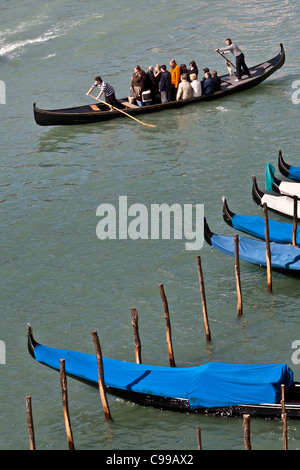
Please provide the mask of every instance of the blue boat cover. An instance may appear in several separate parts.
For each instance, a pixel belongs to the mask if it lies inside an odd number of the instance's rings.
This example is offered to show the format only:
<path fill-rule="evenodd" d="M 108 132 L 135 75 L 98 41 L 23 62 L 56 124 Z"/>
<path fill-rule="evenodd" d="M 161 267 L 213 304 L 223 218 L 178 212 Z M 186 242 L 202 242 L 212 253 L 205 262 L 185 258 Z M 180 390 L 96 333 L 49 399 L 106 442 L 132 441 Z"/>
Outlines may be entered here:
<path fill-rule="evenodd" d="M 290 166 L 288 171 L 289 173 L 289 177 L 296 180 L 300 180 L 300 167 L 296 166 Z"/>
<path fill-rule="evenodd" d="M 286 364 L 257 365 L 230 364 L 214 362 L 199 366 L 186 368 L 164 367 L 124 362 L 112 359 L 103 358 L 104 376 L 105 384 L 113 388 L 157 396 L 189 400 L 190 406 L 194 409 L 200 408 L 219 407 L 242 404 L 279 403 L 281 394 L 281 384 L 285 385 L 286 389 L 293 384 L 293 372 Z M 60 369 L 60 359 L 65 359 L 65 368 L 67 373 L 82 379 L 98 383 L 98 373 L 96 356 L 88 354 L 59 349 L 55 349 L 40 345 L 37 345 L 34 350 L 36 360 L 58 370 Z"/>
<path fill-rule="evenodd" d="M 300 270 L 300 252 L 298 247 L 276 243 L 270 243 L 271 257 L 271 264 L 273 268 L 292 270 Z M 245 237 L 239 236 L 239 257 L 243 260 L 261 266 L 266 266 L 266 246 L 264 241 L 256 240 Z M 235 256 L 234 237 L 230 237 L 213 234 L 211 238 L 211 242 L 213 247 L 223 252 L 232 256 Z"/>
<path fill-rule="evenodd" d="M 231 220 L 233 228 L 249 234 L 263 240 L 265 239 L 265 225 L 264 218 L 255 216 L 244 216 L 235 214 Z M 292 244 L 293 225 L 288 223 L 276 221 L 269 219 L 269 237 L 271 242 L 286 244 Z M 296 236 L 296 243 L 300 246 L 300 228 L 298 225 Z"/>

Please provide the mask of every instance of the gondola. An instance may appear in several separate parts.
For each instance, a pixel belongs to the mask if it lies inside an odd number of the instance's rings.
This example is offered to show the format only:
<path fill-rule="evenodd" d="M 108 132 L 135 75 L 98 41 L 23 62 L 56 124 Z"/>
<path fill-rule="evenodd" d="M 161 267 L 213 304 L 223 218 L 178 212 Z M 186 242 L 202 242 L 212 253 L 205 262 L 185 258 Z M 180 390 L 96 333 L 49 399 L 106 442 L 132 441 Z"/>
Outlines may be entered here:
<path fill-rule="evenodd" d="M 279 172 L 288 178 L 298 181 L 300 181 L 300 167 L 287 164 L 284 160 L 282 154 L 281 150 L 279 150 L 278 163 Z"/>
<path fill-rule="evenodd" d="M 232 416 L 240 416 L 247 413 L 257 417 L 272 418 L 280 418 L 281 412 L 281 385 L 285 386 L 285 409 L 288 418 L 300 418 L 300 383 L 295 381 L 292 370 L 285 364 L 267 364 L 255 365 L 223 363 L 213 362 L 199 366 L 182 368 L 154 366 L 109 359 L 104 357 L 103 363 L 105 387 L 107 392 L 128 401 L 141 405 L 167 410 L 227 417 Z M 98 377 L 97 360 L 95 355 L 61 349 L 56 349 L 42 345 L 36 342 L 33 337 L 31 326 L 27 324 L 29 353 L 37 361 L 56 370 L 60 370 L 60 359 L 65 359 L 65 368 L 67 375 L 95 387 L 98 387 Z"/>
<path fill-rule="evenodd" d="M 203 103 L 212 100 L 228 96 L 234 93 L 247 90 L 259 84 L 280 68 L 285 63 L 285 51 L 283 45 L 280 43 L 280 51 L 276 56 L 269 60 L 261 63 L 250 68 L 251 77 L 244 77 L 240 82 L 235 82 L 235 75 L 227 75 L 221 76 L 222 84 L 220 90 L 211 95 L 206 95 L 182 101 L 173 101 L 166 103 L 162 103 L 139 107 L 129 104 L 127 98 L 120 99 L 120 108 L 124 110 L 129 115 L 133 116 L 177 108 L 191 104 Z M 34 118 L 37 124 L 43 126 L 84 124 L 100 122 L 122 117 L 124 118 L 124 114 L 116 110 L 111 111 L 107 105 L 98 103 L 62 109 L 47 110 L 38 108 L 34 102 L 33 108 Z"/>
<path fill-rule="evenodd" d="M 264 192 L 259 189 L 257 184 L 256 177 L 252 177 L 253 182 L 252 189 L 252 196 L 255 203 L 259 205 L 267 204 L 268 209 L 276 213 L 284 216 L 290 218 L 294 218 L 294 199 L 290 196 L 281 195 L 277 196 L 264 193 Z M 297 201 L 297 219 L 300 220 L 300 201 Z"/>
<path fill-rule="evenodd" d="M 300 182 L 283 181 L 275 177 L 275 169 L 273 165 L 269 163 L 266 163 L 266 191 L 273 191 L 277 193 L 282 195 L 286 195 L 291 197 L 295 196 L 299 198 L 300 196 Z"/>
<path fill-rule="evenodd" d="M 298 247 L 285 244 L 274 243 L 270 243 L 271 259 L 271 266 L 273 270 L 299 277 L 300 275 L 300 251 Z M 267 267 L 266 256 L 266 243 L 261 240 L 252 239 L 244 236 L 239 236 L 239 259 L 258 266 Z M 213 233 L 210 229 L 205 218 L 204 223 L 204 235 L 206 242 L 214 248 L 235 258 L 235 247 L 234 236 L 224 236 Z"/>
<path fill-rule="evenodd" d="M 228 225 L 235 229 L 265 241 L 265 221 L 263 217 L 255 216 L 246 216 L 233 213 L 229 208 L 226 198 L 224 196 L 223 201 L 223 219 Z M 275 221 L 269 218 L 268 217 L 269 235 L 270 242 L 285 244 L 293 244 L 293 224 L 283 222 Z M 296 232 L 296 242 L 297 246 L 300 246 L 300 227 L 297 227 Z"/>

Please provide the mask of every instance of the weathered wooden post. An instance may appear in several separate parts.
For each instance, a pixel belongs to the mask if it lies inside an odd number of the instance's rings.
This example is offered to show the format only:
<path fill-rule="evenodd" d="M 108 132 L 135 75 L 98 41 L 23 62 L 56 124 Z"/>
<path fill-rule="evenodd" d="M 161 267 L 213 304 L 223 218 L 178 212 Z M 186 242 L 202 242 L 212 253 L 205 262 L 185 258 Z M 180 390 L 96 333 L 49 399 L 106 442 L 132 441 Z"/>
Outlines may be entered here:
<path fill-rule="evenodd" d="M 268 213 L 267 204 L 265 203 L 263 204 L 263 208 L 265 227 L 265 235 L 266 251 L 266 255 L 267 275 L 267 283 L 268 291 L 271 292 L 272 290 L 272 279 L 271 260 L 271 256 L 270 243 L 269 232 Z"/>
<path fill-rule="evenodd" d="M 201 431 L 200 426 L 196 426 L 197 436 L 198 450 L 202 450 L 202 444 L 201 435 Z"/>
<path fill-rule="evenodd" d="M 243 417 L 244 436 L 244 444 L 245 450 L 251 450 L 250 433 L 250 415 L 248 414 L 244 414 Z"/>
<path fill-rule="evenodd" d="M 296 242 L 297 234 L 297 230 L 298 212 L 298 198 L 297 196 L 293 196 L 294 203 L 293 218 L 293 229 L 292 242 L 293 246 L 297 246 L 297 240 Z"/>
<path fill-rule="evenodd" d="M 234 238 L 235 250 L 235 275 L 236 279 L 237 299 L 237 311 L 239 317 L 243 314 L 242 297 L 241 287 L 240 278 L 240 274 L 239 253 L 239 236 L 235 234 Z"/>
<path fill-rule="evenodd" d="M 34 450 L 36 449 L 35 442 L 35 437 L 32 412 L 31 396 L 27 396 L 26 399 L 26 407 L 27 419 L 29 435 L 30 445 L 30 450 Z"/>
<path fill-rule="evenodd" d="M 65 369 L 65 359 L 60 359 L 60 377 L 62 393 L 62 397 L 64 417 L 66 431 L 69 449 L 70 450 L 75 450 L 71 426 L 69 411 L 68 401 L 67 380 Z"/>
<path fill-rule="evenodd" d="M 132 307 L 130 308 L 133 332 L 135 347 L 135 351 L 136 363 L 142 364 L 141 353 L 141 343 L 139 335 L 138 322 L 138 313 L 136 309 Z"/>
<path fill-rule="evenodd" d="M 105 387 L 104 372 L 102 355 L 102 351 L 100 345 L 99 339 L 96 331 L 92 331 L 92 335 L 96 353 L 98 372 L 98 383 L 100 395 L 101 400 L 105 416 L 105 417 L 108 421 L 110 420 L 112 421 L 111 415 L 106 395 Z"/>
<path fill-rule="evenodd" d="M 197 263 L 199 282 L 202 301 L 202 307 L 203 315 L 207 341 L 211 341 L 211 336 L 208 318 L 207 312 L 205 291 L 204 282 L 202 269 L 201 260 L 200 256 L 198 254 L 197 259 Z"/>
<path fill-rule="evenodd" d="M 281 414 L 283 426 L 283 450 L 288 450 L 288 444 L 287 425 L 287 415 L 285 411 L 285 386 L 283 383 L 281 386 Z"/>
<path fill-rule="evenodd" d="M 175 367 L 175 362 L 172 343 L 171 332 L 171 325 L 170 320 L 169 309 L 167 299 L 165 294 L 164 287 L 162 283 L 160 283 L 159 286 L 160 293 L 163 304 L 164 310 L 164 315 L 166 323 L 166 334 L 168 350 L 169 359 L 170 365 L 171 367 Z"/>

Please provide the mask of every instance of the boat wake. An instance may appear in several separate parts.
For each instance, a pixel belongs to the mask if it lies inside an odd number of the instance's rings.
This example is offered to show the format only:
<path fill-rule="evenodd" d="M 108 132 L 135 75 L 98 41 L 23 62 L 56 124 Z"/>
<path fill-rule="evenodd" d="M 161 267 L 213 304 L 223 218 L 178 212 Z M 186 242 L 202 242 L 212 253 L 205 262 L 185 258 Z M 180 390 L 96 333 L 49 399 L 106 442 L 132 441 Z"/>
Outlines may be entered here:
<path fill-rule="evenodd" d="M 0 56 L 8 56 L 17 51 L 27 46 L 27 45 L 31 45 L 45 42 L 51 39 L 53 39 L 59 36 L 58 34 L 54 34 L 50 32 L 49 33 L 45 33 L 45 34 L 34 39 L 27 39 L 20 41 L 15 42 L 8 44 L 3 45 L 0 49 Z"/>

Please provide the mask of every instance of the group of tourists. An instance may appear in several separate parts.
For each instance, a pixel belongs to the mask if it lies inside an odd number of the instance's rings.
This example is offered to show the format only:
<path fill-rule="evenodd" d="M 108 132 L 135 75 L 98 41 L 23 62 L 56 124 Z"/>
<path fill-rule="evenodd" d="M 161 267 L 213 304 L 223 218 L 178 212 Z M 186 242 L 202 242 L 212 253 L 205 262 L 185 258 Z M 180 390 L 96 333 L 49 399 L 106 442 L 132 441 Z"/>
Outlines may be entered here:
<path fill-rule="evenodd" d="M 209 68 L 203 68 L 204 76 L 199 80 L 199 71 L 196 63 L 193 59 L 189 65 L 189 70 L 185 64 L 178 65 L 175 59 L 170 59 L 169 64 L 170 67 L 168 71 L 166 65 L 149 66 L 146 73 L 139 65 L 135 66 L 130 86 L 130 94 L 128 101 L 139 106 L 144 106 L 178 100 L 184 100 L 203 95 L 210 95 L 221 89 L 221 80 L 216 70 L 210 72 Z M 218 52 L 226 53 L 231 52 L 235 58 L 236 62 L 236 81 L 241 80 L 242 75 L 242 71 L 250 77 L 251 75 L 245 62 L 244 55 L 236 44 L 232 43 L 231 39 L 226 39 L 226 47 L 215 50 Z M 88 96 L 94 88 L 99 88 L 99 93 L 96 99 L 100 100 L 100 95 L 104 94 L 107 104 L 113 107 L 119 108 L 123 105 L 116 99 L 114 88 L 109 84 L 98 76 L 93 84 L 87 93 Z M 230 68 L 229 61 L 226 62 L 230 73 L 232 73 Z"/>
<path fill-rule="evenodd" d="M 149 66 L 146 73 L 138 64 L 134 69 L 134 72 L 131 80 L 130 93 L 129 99 L 135 101 L 138 106 L 160 103 L 165 103 L 171 101 L 188 99 L 200 96 L 203 94 L 207 95 L 219 90 L 221 81 L 215 69 L 211 74 L 208 68 L 203 68 L 204 76 L 200 81 L 199 77 L 199 73 L 197 65 L 195 61 L 190 61 L 189 70 L 185 64 L 178 65 L 175 59 L 170 59 L 169 64 L 170 67 L 168 71 L 166 65 Z"/>

